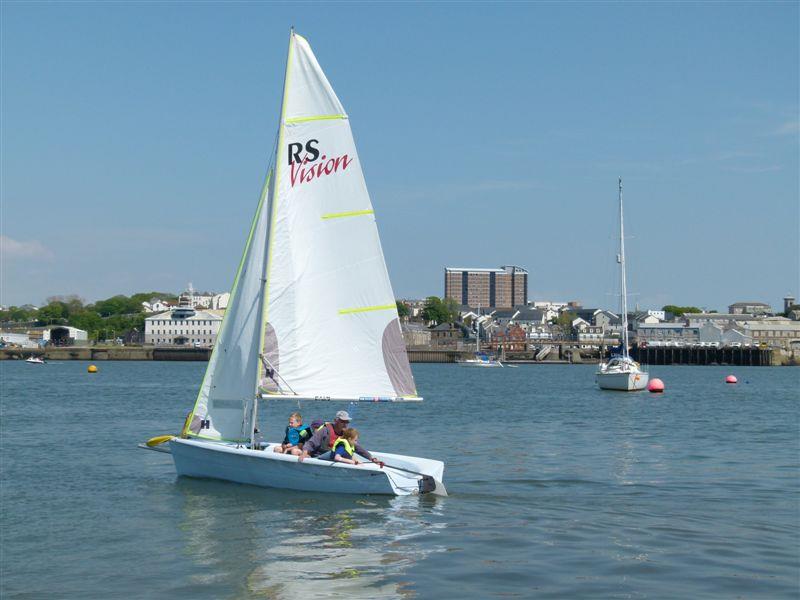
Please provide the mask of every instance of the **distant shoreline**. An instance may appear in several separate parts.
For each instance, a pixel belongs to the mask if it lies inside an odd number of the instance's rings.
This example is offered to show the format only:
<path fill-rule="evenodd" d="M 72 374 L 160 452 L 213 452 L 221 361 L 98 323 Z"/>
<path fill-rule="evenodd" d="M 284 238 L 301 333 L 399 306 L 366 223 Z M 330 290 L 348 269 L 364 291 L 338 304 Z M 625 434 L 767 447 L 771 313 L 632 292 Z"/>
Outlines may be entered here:
<path fill-rule="evenodd" d="M 92 362 L 113 361 L 130 361 L 207 362 L 211 354 L 211 348 L 194 348 L 143 346 L 74 346 L 38 348 L 0 348 L 0 360 L 24 360 L 31 356 L 39 356 L 52 361 L 66 361 L 71 360 Z M 452 350 L 430 349 L 408 349 L 410 363 L 436 363 L 441 364 L 454 363 L 459 359 L 470 357 L 472 353 Z M 738 362 L 732 354 L 731 360 L 707 365 L 708 366 L 790 366 L 794 364 L 778 351 L 770 351 L 770 361 L 756 365 L 750 365 L 746 362 Z M 585 358 L 571 362 L 567 360 L 535 360 L 523 358 L 511 358 L 502 362 L 514 365 L 577 364 L 598 364 L 598 359 Z M 675 363 L 661 363 L 662 364 L 679 364 L 687 366 L 705 366 L 706 364 Z"/>

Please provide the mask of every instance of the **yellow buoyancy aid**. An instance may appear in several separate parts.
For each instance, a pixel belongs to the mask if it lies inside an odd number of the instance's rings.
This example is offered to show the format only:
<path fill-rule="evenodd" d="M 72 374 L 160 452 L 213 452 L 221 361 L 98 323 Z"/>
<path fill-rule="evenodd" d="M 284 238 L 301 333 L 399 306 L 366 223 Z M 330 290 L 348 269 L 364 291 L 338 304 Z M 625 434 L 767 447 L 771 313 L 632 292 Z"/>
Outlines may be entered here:
<path fill-rule="evenodd" d="M 354 446 L 350 444 L 348 440 L 342 437 L 338 437 L 333 444 L 331 451 L 334 455 L 336 452 L 337 446 L 343 445 L 348 458 L 352 459 L 355 452 Z"/>

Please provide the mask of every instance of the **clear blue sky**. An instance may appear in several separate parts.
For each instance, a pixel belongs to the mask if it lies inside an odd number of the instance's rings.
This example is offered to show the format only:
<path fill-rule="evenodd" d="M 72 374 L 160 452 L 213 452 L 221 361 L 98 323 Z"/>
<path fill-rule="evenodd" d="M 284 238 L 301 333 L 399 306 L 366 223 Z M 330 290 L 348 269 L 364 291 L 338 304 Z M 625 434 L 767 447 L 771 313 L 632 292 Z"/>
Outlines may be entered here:
<path fill-rule="evenodd" d="M 2 2 L 2 304 L 41 303 L 48 295 L 77 293 L 87 300 L 148 290 L 179 291 L 191 280 L 195 288 L 222 291 L 230 287 L 274 142 L 289 26 L 308 38 L 349 114 L 375 209 L 393 285 L 398 298 L 443 294 L 443 267 L 518 264 L 529 269 L 531 299 L 582 300 L 585 305 L 615 306 L 616 177 L 624 177 L 631 289 L 642 308 L 684 303 L 720 309 L 738 300 L 761 300 L 777 306 L 788 291 L 800 297 L 800 195 L 798 137 L 799 3 L 595 3 L 479 4 L 38 3 Z"/>

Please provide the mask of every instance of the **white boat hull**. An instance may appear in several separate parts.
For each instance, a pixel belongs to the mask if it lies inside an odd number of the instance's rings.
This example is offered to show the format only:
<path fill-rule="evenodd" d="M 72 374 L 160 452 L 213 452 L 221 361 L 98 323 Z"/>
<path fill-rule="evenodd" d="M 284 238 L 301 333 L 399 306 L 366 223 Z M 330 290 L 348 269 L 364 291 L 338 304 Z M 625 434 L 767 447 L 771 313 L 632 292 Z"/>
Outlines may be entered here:
<path fill-rule="evenodd" d="M 488 368 L 499 367 L 501 368 L 505 366 L 498 361 L 491 361 L 469 360 L 457 361 L 460 366 L 473 367 L 479 367 Z"/>
<path fill-rule="evenodd" d="M 649 378 L 649 374 L 642 371 L 636 372 L 600 372 L 596 373 L 596 382 L 601 389 L 624 391 L 638 391 L 646 388 Z"/>
<path fill-rule="evenodd" d="M 172 438 L 169 443 L 178 476 L 216 479 L 264 487 L 289 489 L 302 491 L 347 494 L 411 495 L 426 492 L 422 476 L 391 468 L 387 464 L 384 468 L 372 463 L 354 465 L 312 458 L 299 462 L 297 457 L 275 453 L 272 448 L 276 445 L 271 443 L 263 450 L 253 450 L 228 443 L 212 442 L 190 439 Z M 428 475 L 441 484 L 444 467 L 443 462 L 421 458 L 373 452 L 373 456 L 391 465 Z"/>

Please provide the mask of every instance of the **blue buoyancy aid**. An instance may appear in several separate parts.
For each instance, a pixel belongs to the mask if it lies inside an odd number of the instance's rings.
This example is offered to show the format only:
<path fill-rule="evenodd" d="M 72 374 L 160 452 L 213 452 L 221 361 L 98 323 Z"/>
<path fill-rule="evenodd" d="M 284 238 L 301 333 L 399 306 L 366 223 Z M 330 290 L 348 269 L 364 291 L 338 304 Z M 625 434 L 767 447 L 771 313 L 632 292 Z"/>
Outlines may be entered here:
<path fill-rule="evenodd" d="M 354 446 L 350 444 L 348 440 L 340 436 L 333 444 L 332 449 L 332 454 L 335 455 L 336 453 L 337 447 L 341 444 L 344 448 L 346 454 L 345 458 L 352 459 L 355 452 Z"/>
<path fill-rule="evenodd" d="M 294 445 L 307 441 L 312 434 L 311 428 L 307 425 L 303 424 L 296 427 L 286 427 L 285 442 Z"/>

